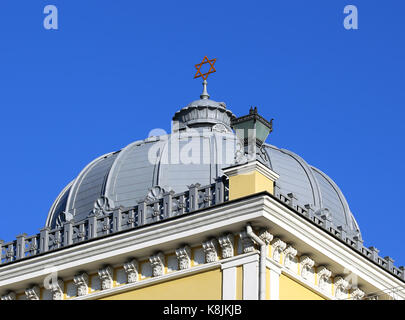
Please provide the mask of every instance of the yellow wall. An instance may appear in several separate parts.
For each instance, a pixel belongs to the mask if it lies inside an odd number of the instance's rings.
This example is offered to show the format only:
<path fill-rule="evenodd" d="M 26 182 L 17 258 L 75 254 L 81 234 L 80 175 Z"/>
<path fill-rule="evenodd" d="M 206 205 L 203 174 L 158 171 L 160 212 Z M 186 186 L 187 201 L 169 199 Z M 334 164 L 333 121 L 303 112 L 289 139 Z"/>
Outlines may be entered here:
<path fill-rule="evenodd" d="M 218 300 L 222 298 L 222 276 L 220 268 L 200 273 L 160 283 L 114 295 L 102 298 L 100 300 L 177 300 L 181 299 L 186 300 L 198 300 L 196 299 L 206 300 L 210 299 L 214 300 Z"/>
<path fill-rule="evenodd" d="M 279 287 L 280 288 L 279 297 L 280 300 L 325 300 L 324 298 L 302 285 L 284 274 L 280 274 Z"/>
<path fill-rule="evenodd" d="M 265 299 L 268 300 L 270 300 L 271 299 L 270 294 L 270 285 L 271 287 L 270 278 L 270 269 L 266 268 L 266 295 Z"/>
<path fill-rule="evenodd" d="M 238 266 L 237 268 L 236 266 L 236 300 L 242 300 L 243 298 L 243 268 L 242 266 Z"/>
<path fill-rule="evenodd" d="M 234 176 L 229 177 L 229 199 L 231 200 L 252 194 L 264 191 L 267 191 L 272 194 L 274 193 L 274 182 L 255 170 L 254 172 L 247 174 L 242 174 Z"/>

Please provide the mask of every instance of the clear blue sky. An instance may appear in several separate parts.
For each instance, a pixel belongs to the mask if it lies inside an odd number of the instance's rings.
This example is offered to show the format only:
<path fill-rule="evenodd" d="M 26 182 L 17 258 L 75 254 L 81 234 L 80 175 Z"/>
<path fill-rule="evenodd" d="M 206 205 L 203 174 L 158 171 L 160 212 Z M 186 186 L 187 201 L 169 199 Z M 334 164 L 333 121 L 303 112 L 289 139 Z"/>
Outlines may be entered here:
<path fill-rule="evenodd" d="M 405 175 L 404 153 L 405 2 L 396 0 L 268 1 L 213 1 L 47 0 L 1 0 L 0 5 L 0 93 L 1 123 L 0 238 L 8 241 L 21 233 L 35 234 L 44 224 L 51 204 L 65 185 L 75 178 L 82 168 L 97 156 L 120 149 L 133 141 L 146 138 L 151 129 L 162 128 L 168 131 L 173 113 L 200 95 L 202 81 L 193 79 L 196 64 L 205 56 L 217 58 L 215 74 L 210 76 L 208 90 L 214 100 L 224 101 L 237 116 L 245 115 L 252 104 L 267 118 L 274 118 L 274 130 L 267 142 L 295 152 L 333 178 L 343 191 L 360 226 L 366 244 L 378 247 L 382 256 L 392 255 L 397 266 L 405 265 L 404 235 L 405 209 L 403 204 Z M 59 8 L 59 30 L 45 30 L 43 26 L 43 7 L 49 3 Z M 349 4 L 357 5 L 359 12 L 359 29 L 348 31 L 343 28 L 343 8 Z"/>

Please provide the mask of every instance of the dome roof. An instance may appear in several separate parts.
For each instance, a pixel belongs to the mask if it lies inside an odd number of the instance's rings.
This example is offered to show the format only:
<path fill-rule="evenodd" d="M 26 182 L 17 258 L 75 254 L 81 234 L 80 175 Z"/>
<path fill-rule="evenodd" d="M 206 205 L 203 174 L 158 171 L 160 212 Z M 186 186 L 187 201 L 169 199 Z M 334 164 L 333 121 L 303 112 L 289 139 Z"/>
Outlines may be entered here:
<path fill-rule="evenodd" d="M 193 102 L 176 113 L 172 119 L 180 123 L 171 134 L 153 137 L 131 143 L 120 151 L 106 154 L 96 159 L 84 168 L 77 178 L 67 185 L 55 201 L 49 212 L 46 225 L 52 228 L 64 221 L 72 219 L 79 221 L 85 219 L 101 205 L 108 208 L 134 206 L 148 196 L 153 197 L 157 192 L 174 190 L 176 193 L 188 190 L 188 186 L 197 183 L 207 185 L 215 182 L 217 178 L 223 176 L 222 168 L 233 165 L 238 139 L 230 127 L 230 121 L 234 116 L 232 112 L 226 109 L 225 104 L 208 99 L 201 99 Z M 276 183 L 278 192 L 286 195 L 292 192 L 298 205 L 311 205 L 314 211 L 329 215 L 335 228 L 341 226 L 349 235 L 361 237 L 359 228 L 340 189 L 325 173 L 307 163 L 295 153 L 264 143 L 264 149 L 268 159 L 267 165 L 280 176 Z"/>

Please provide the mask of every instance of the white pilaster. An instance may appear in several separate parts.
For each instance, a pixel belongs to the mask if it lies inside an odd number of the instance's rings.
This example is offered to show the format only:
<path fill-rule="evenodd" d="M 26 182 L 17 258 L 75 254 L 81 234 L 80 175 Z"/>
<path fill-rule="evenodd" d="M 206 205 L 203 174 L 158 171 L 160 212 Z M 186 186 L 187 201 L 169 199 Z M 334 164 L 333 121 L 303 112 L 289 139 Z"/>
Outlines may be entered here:
<path fill-rule="evenodd" d="M 258 300 L 258 290 L 259 286 L 258 279 L 258 261 L 256 260 L 257 261 L 250 262 L 243 265 L 243 300 Z"/>
<path fill-rule="evenodd" d="M 221 260 L 222 278 L 223 279 L 222 294 L 222 299 L 236 300 L 237 296 L 237 267 L 242 266 L 242 299 L 258 299 L 258 256 L 257 252 L 251 252 L 236 256 Z"/>
<path fill-rule="evenodd" d="M 270 300 L 279 300 L 279 281 L 281 273 L 281 268 L 272 260 L 268 258 L 266 262 L 266 266 L 270 273 L 270 284 L 266 284 L 270 286 Z"/>
<path fill-rule="evenodd" d="M 236 267 L 229 267 L 231 268 L 223 269 L 222 297 L 223 300 L 236 300 L 236 286 L 237 278 Z"/>

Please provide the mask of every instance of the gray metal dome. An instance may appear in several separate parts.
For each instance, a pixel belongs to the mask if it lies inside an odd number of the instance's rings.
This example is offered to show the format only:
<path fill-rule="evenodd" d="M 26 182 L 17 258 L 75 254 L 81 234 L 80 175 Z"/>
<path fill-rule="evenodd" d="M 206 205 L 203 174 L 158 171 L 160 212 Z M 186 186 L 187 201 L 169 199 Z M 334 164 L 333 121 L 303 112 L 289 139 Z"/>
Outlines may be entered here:
<path fill-rule="evenodd" d="M 77 178 L 67 185 L 55 201 L 48 214 L 46 225 L 52 228 L 64 221 L 73 219 L 77 221 L 85 219 L 100 206 L 111 208 L 121 206 L 126 207 L 135 206 L 140 200 L 144 200 L 147 196 L 152 198 L 160 192 L 173 190 L 177 193 L 188 190 L 188 186 L 197 183 L 204 185 L 214 183 L 217 178 L 223 176 L 222 169 L 233 164 L 238 139 L 230 127 L 230 121 L 234 116 L 232 112 L 226 109 L 226 105 L 205 98 L 195 101 L 176 113 L 173 119 L 177 124 L 171 134 L 154 137 L 132 143 L 121 150 L 101 156 L 84 168 Z M 342 227 L 349 235 L 361 237 L 359 228 L 342 193 L 332 179 L 318 169 L 307 164 L 301 157 L 290 151 L 265 144 L 264 149 L 268 157 L 268 165 L 281 176 L 276 183 L 279 192 L 286 195 L 292 193 L 300 206 L 311 205 L 315 213 L 329 214 L 333 225 Z"/>

